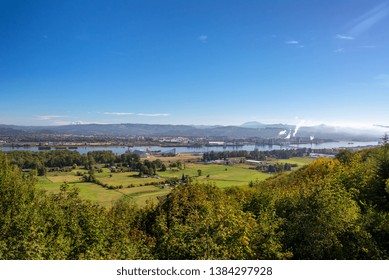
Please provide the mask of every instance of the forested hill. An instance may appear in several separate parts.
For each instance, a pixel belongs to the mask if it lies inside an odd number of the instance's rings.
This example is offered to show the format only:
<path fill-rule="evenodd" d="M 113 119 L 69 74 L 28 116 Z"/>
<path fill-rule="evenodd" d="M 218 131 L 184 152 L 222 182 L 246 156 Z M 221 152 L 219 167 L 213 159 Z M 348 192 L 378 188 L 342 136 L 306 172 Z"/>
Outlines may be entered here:
<path fill-rule="evenodd" d="M 34 187 L 35 179 L 32 174 L 21 173 L 19 168 L 8 163 L 5 156 L 0 153 L 0 259 L 389 259 L 389 143 L 380 148 L 368 149 L 353 153 L 345 150 L 339 153 L 335 159 L 318 159 L 310 165 L 293 172 L 281 174 L 265 181 L 253 183 L 251 188 L 231 188 L 224 191 L 212 185 L 202 185 L 195 182 L 177 187 L 168 196 L 161 198 L 158 204 L 139 209 L 128 200 L 120 200 L 108 209 L 79 198 L 77 191 L 65 185 L 59 194 L 49 194 L 39 191 Z"/>
<path fill-rule="evenodd" d="M 28 126 L 0 125 L 0 136 L 6 136 L 10 137 L 24 135 L 63 135 L 86 136 L 119 136 L 123 137 L 134 136 L 169 136 L 174 137 L 178 136 L 189 137 L 221 137 L 240 138 L 259 137 L 266 138 L 287 137 L 288 134 L 298 137 L 312 137 L 324 139 L 344 139 L 365 140 L 367 139 L 376 140 L 378 136 L 382 135 L 382 130 L 362 130 L 346 128 L 337 128 L 323 125 L 308 127 L 301 127 L 297 128 L 295 125 L 279 124 L 273 124 L 257 126 L 207 126 L 146 124 L 136 124 L 127 123 L 123 124 L 86 124 L 55 126 Z"/>

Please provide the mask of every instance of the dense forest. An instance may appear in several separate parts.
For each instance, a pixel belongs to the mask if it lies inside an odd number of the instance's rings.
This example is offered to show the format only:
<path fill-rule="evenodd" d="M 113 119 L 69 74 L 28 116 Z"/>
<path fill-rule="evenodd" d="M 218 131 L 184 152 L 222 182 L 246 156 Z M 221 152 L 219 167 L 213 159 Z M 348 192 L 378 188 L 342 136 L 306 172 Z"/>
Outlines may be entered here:
<path fill-rule="evenodd" d="M 35 188 L 36 174 L 21 171 L 20 166 L 26 166 L 0 152 L 0 259 L 389 259 L 389 144 L 385 142 L 382 147 L 354 152 L 345 150 L 338 153 L 335 159 L 319 159 L 307 166 L 295 171 L 282 173 L 262 182 L 255 182 L 246 188 L 230 188 L 223 191 L 211 184 L 202 184 L 195 182 L 180 185 L 155 205 L 150 204 L 139 209 L 131 200 L 118 200 L 108 209 L 80 198 L 76 189 L 63 185 L 58 194 L 49 194 Z M 64 166 L 76 164 L 91 164 L 90 158 L 69 153 L 70 159 Z M 34 162 L 50 166 L 50 159 L 46 157 Z"/>

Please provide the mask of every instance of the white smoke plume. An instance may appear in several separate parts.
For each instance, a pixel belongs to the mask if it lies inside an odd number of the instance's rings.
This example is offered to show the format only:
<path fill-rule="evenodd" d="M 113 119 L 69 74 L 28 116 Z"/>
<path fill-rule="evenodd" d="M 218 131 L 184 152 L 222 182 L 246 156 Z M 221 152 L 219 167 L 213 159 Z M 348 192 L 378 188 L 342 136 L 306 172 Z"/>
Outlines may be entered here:
<path fill-rule="evenodd" d="M 302 120 L 296 125 L 293 135 L 293 137 L 295 137 L 297 133 L 299 128 L 303 125 L 305 121 L 303 120 Z"/>
<path fill-rule="evenodd" d="M 279 132 L 279 136 L 284 135 L 287 133 L 287 130 L 284 130 Z"/>
<path fill-rule="evenodd" d="M 291 137 L 292 130 L 290 128 L 289 134 L 284 138 L 286 139 L 290 139 Z"/>
<path fill-rule="evenodd" d="M 310 141 L 313 141 L 315 137 L 314 136 L 310 136 Z"/>

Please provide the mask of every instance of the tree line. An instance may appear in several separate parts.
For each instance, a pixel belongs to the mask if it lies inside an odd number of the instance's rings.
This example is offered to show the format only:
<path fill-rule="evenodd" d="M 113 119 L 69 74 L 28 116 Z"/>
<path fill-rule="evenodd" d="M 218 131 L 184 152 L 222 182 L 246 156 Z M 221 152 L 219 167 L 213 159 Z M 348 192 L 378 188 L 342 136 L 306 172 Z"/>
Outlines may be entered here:
<path fill-rule="evenodd" d="M 158 170 L 165 171 L 167 167 L 162 161 L 158 159 L 153 161 L 146 160 L 142 161 L 137 153 L 126 153 L 119 155 L 116 154 L 111 151 L 91 151 L 86 154 L 81 154 L 77 151 L 61 150 L 55 150 L 53 151 L 42 151 L 38 152 L 26 151 L 14 151 L 6 152 L 6 155 L 11 164 L 16 165 L 22 169 L 29 169 L 36 170 L 38 175 L 44 175 L 49 170 L 61 170 L 68 171 L 69 167 L 84 166 L 87 170 L 91 170 L 97 164 L 104 164 L 108 167 L 115 167 L 115 170 L 120 171 L 136 171 L 146 175 L 154 175 Z"/>
<path fill-rule="evenodd" d="M 256 149 L 252 151 L 241 150 L 237 151 L 220 151 L 222 152 L 212 151 L 204 153 L 202 158 L 204 162 L 215 160 L 222 160 L 222 159 L 226 160 L 230 158 L 242 158 L 261 161 L 265 160 L 268 158 L 284 159 L 288 159 L 292 157 L 301 157 L 307 154 L 308 150 L 309 149 L 303 148 L 301 149 L 281 150 L 261 151 Z"/>

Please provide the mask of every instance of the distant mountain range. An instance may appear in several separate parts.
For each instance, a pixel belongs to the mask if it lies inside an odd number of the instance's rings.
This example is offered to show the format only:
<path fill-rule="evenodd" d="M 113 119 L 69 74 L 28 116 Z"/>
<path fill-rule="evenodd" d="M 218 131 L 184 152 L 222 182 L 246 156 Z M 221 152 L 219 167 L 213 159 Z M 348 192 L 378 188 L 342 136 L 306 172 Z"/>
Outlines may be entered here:
<path fill-rule="evenodd" d="M 252 137 L 269 138 L 312 137 L 323 139 L 344 140 L 375 140 L 382 136 L 389 127 L 375 125 L 375 129 L 362 129 L 344 128 L 322 125 L 307 127 L 296 127 L 295 125 L 283 124 L 265 124 L 257 122 L 248 122 L 238 126 L 206 126 L 184 125 L 137 124 L 81 124 L 58 126 L 30 126 L 0 125 L 0 136 L 7 136 L 36 135 L 42 134 L 49 135 L 101 136 L 170 136 L 175 137 L 179 136 L 186 137 L 214 137 L 237 138 L 248 138 Z"/>

